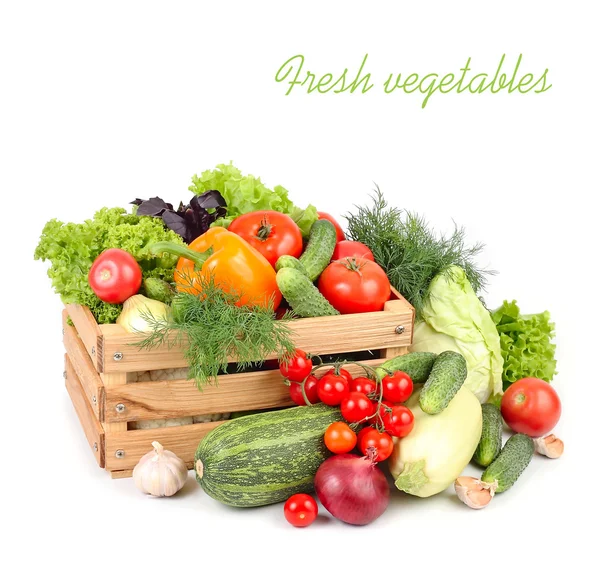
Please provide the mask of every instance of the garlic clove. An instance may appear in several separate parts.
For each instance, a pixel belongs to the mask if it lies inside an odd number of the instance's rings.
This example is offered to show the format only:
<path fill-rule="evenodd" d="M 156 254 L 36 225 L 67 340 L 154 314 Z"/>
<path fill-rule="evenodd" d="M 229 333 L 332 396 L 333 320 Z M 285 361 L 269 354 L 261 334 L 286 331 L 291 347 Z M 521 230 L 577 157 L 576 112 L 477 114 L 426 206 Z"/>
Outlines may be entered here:
<path fill-rule="evenodd" d="M 164 449 L 160 443 L 156 441 L 152 443 L 154 450 L 144 455 L 133 470 L 133 477 L 136 487 L 145 493 L 158 497 L 172 496 L 178 492 L 184 485 L 188 476 L 188 470 L 186 464 L 172 452 Z"/>
<path fill-rule="evenodd" d="M 534 447 L 536 452 L 547 457 L 552 459 L 559 458 L 564 453 L 564 442 L 553 434 L 551 434 L 544 437 L 534 439 Z"/>
<path fill-rule="evenodd" d="M 473 509 L 481 509 L 488 505 L 492 499 L 497 488 L 497 482 L 490 484 L 472 477 L 462 476 L 455 480 L 455 490 L 459 499 L 469 507 Z"/>

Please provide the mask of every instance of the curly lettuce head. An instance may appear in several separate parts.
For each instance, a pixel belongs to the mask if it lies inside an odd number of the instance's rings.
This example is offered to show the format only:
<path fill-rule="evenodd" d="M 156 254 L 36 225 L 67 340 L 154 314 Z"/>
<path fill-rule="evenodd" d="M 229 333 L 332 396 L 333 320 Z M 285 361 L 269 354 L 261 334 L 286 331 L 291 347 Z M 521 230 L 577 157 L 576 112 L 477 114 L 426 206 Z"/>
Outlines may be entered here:
<path fill-rule="evenodd" d="M 240 170 L 231 164 L 220 164 L 214 169 L 204 171 L 200 176 L 195 175 L 192 179 L 192 184 L 189 189 L 198 195 L 209 190 L 215 190 L 219 191 L 227 203 L 227 216 L 218 220 L 212 224 L 227 227 L 235 217 L 249 212 L 261 210 L 272 210 L 288 214 L 298 225 L 304 236 L 308 236 L 311 226 L 317 219 L 317 210 L 313 205 L 309 205 L 305 210 L 294 205 L 289 198 L 287 189 L 279 185 L 271 190 L 264 185 L 259 178 L 252 175 L 243 176 Z"/>
<path fill-rule="evenodd" d="M 465 357 L 468 369 L 468 375 L 465 384 L 483 404 L 491 395 L 502 393 L 503 358 L 501 353 L 500 340 L 495 324 L 489 313 L 475 293 L 464 271 L 460 267 L 453 266 L 447 271 L 435 277 L 430 286 L 430 297 L 423 308 L 422 315 L 423 320 L 415 325 L 411 351 L 426 351 L 438 353 L 447 350 L 457 351 Z"/>
<path fill-rule="evenodd" d="M 104 250 L 110 248 L 120 248 L 130 253 L 138 261 L 145 277 L 156 277 L 171 281 L 177 257 L 173 256 L 159 257 L 153 256 L 148 249 L 151 244 L 160 241 L 171 241 L 183 244 L 181 238 L 171 230 L 166 230 L 162 220 L 128 213 L 123 208 L 103 208 L 94 215 L 93 219 L 78 223 L 64 223 L 56 219 L 51 220 L 45 225 L 33 258 L 51 262 L 48 272 L 52 285 L 65 304 L 76 303 L 88 306 L 99 323 L 110 323 L 115 321 L 121 310 L 121 306 L 105 303 L 96 297 L 88 283 L 88 273 L 95 258 Z"/>

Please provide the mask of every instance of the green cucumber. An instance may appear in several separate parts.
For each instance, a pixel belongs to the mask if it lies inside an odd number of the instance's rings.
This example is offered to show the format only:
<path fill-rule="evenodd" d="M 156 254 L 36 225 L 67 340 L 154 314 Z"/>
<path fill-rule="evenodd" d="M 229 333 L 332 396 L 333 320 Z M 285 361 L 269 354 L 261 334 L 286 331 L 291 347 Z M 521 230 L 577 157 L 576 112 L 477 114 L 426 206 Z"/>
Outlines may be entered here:
<path fill-rule="evenodd" d="M 459 353 L 447 350 L 438 355 L 434 362 L 430 375 L 425 383 L 420 396 L 420 404 L 421 408 L 425 413 L 433 415 L 439 413 L 444 410 L 462 386 L 467 376 L 467 366 L 465 358 Z"/>
<path fill-rule="evenodd" d="M 430 352 L 413 352 L 395 357 L 385 362 L 375 370 L 380 379 L 387 375 L 397 371 L 402 371 L 407 373 L 415 384 L 420 383 L 424 383 L 428 378 L 430 374 L 437 355 Z"/>
<path fill-rule="evenodd" d="M 339 315 L 339 313 L 324 297 L 310 279 L 297 270 L 289 267 L 284 267 L 277 272 L 276 277 L 278 287 L 284 297 L 296 315 L 300 317 L 319 317 L 324 316 Z"/>
<path fill-rule="evenodd" d="M 482 405 L 482 414 L 483 420 L 482 429 L 482 433 L 479 444 L 473 456 L 473 461 L 482 467 L 486 467 L 490 465 L 500 452 L 502 447 L 502 434 L 503 426 L 501 413 L 498 407 L 490 403 L 486 403 Z"/>
<path fill-rule="evenodd" d="M 331 454 L 324 445 L 324 434 L 330 423 L 343 420 L 339 409 L 319 404 L 312 406 L 302 406 L 241 417 L 224 423 L 207 434 L 198 446 L 194 464 L 197 482 L 209 496 L 227 505 L 238 507 L 254 507 L 286 501 L 294 493 L 312 493 L 314 476 L 319 466 Z"/>
<path fill-rule="evenodd" d="M 534 453 L 534 444 L 532 438 L 524 434 L 514 434 L 508 439 L 497 458 L 492 462 L 484 472 L 481 478 L 482 481 L 490 484 L 497 482 L 496 493 L 500 493 L 509 489 L 516 481 L 529 464 Z"/>
<path fill-rule="evenodd" d="M 283 268 L 286 267 L 292 268 L 297 270 L 307 277 L 308 277 L 308 272 L 305 267 L 300 260 L 292 256 L 288 255 L 284 255 L 279 257 L 277 261 L 275 266 L 275 270 L 278 271 Z"/>
<path fill-rule="evenodd" d="M 307 271 L 309 279 L 314 282 L 330 262 L 337 242 L 337 234 L 334 226 L 330 221 L 321 219 L 313 223 L 310 231 L 308 245 L 299 259 Z"/>

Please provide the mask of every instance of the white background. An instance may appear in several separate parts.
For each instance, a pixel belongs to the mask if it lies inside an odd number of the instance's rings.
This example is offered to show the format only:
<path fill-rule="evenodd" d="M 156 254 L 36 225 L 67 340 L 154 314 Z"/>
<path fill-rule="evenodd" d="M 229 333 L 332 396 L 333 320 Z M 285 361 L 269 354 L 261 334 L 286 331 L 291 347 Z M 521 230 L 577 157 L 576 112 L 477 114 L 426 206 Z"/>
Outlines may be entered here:
<path fill-rule="evenodd" d="M 597 433 L 594 425 L 598 396 L 597 206 L 591 203 L 598 189 L 598 34 L 593 2 L 512 2 L 496 2 L 246 2 L 24 2 L 3 3 L 0 12 L 0 183 L 4 200 L 1 225 L 4 247 L 1 279 L 5 330 L 2 340 L 1 433 L 2 511 L 9 523 L 0 548 L 17 560 L 49 555 L 67 560 L 231 559 L 252 556 L 256 559 L 324 559 L 352 551 L 365 559 L 439 558 L 524 559 L 536 555 L 551 560 L 583 552 L 593 543 L 591 523 L 597 510 Z M 284 184 L 297 204 L 313 204 L 338 216 L 367 200 L 376 181 L 394 204 L 424 213 L 439 230 L 451 228 L 451 219 L 466 227 L 470 240 L 487 243 L 480 262 L 498 270 L 484 297 L 491 308 L 515 297 L 525 313 L 549 309 L 557 327 L 559 374 L 554 383 L 563 401 L 563 416 L 556 429 L 567 445 L 562 460 L 535 459 L 515 487 L 481 511 L 471 511 L 447 493 L 425 500 L 395 494 L 387 513 L 369 527 L 348 527 L 326 515 L 309 529 L 295 530 L 284 521 L 281 505 L 245 511 L 229 509 L 208 498 L 191 478 L 178 497 L 156 501 L 137 492 L 131 479 L 114 481 L 95 464 L 63 384 L 59 297 L 53 293 L 43 265 L 31 257 L 46 220 L 82 221 L 102 206 L 121 206 L 136 197 L 160 196 L 175 203 L 192 195 L 187 190 L 192 175 L 231 159 L 245 173 L 259 174 L 268 186 Z M 434 95 L 424 110 L 418 94 L 319 95 L 296 92 L 286 98 L 284 85 L 275 83 L 275 72 L 289 56 L 304 53 L 307 68 L 322 73 L 356 68 L 366 52 L 375 84 L 392 72 L 457 72 L 470 55 L 474 70 L 493 72 L 503 52 L 509 65 L 523 52 L 522 70 L 540 74 L 547 67 L 553 88 L 545 94 Z"/>

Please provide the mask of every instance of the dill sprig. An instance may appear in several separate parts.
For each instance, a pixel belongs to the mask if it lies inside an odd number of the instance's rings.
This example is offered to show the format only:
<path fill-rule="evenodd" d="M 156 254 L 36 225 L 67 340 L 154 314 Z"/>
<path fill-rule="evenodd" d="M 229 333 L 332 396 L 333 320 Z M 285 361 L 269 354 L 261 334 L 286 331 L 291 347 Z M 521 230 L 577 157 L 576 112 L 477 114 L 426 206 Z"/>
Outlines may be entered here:
<path fill-rule="evenodd" d="M 168 319 L 155 319 L 151 316 L 146 318 L 152 328 L 136 345 L 142 349 L 149 349 L 165 344 L 170 348 L 183 345 L 185 358 L 189 365 L 188 379 L 194 379 L 200 391 L 205 384 L 218 384 L 217 375 L 226 373 L 231 362 L 237 363 L 237 371 L 243 371 L 263 361 L 266 357 L 276 354 L 282 362 L 289 360 L 295 351 L 289 320 L 293 318 L 289 313 L 277 320 L 272 305 L 267 307 L 236 304 L 243 295 L 239 290 L 217 284 L 211 276 L 193 280 L 197 294 L 178 292 L 172 301 L 172 310 Z"/>
<path fill-rule="evenodd" d="M 392 285 L 415 307 L 417 318 L 421 320 L 421 313 L 429 298 L 429 286 L 434 277 L 439 274 L 449 274 L 450 266 L 455 265 L 463 268 L 476 294 L 485 287 L 487 275 L 495 274 L 494 271 L 478 268 L 475 258 L 485 246 L 480 243 L 470 246 L 466 245 L 464 228 L 459 228 L 455 223 L 454 230 L 449 236 L 437 235 L 422 216 L 406 210 L 389 206 L 377 184 L 375 194 L 371 196 L 373 203 L 370 207 L 356 205 L 356 212 L 347 215 L 349 237 L 367 245 L 373 253 L 375 260 L 386 272 Z"/>

